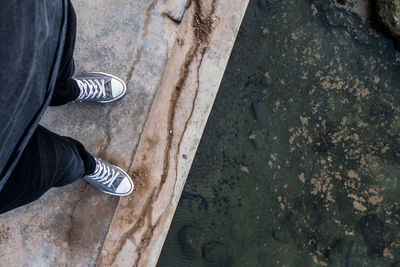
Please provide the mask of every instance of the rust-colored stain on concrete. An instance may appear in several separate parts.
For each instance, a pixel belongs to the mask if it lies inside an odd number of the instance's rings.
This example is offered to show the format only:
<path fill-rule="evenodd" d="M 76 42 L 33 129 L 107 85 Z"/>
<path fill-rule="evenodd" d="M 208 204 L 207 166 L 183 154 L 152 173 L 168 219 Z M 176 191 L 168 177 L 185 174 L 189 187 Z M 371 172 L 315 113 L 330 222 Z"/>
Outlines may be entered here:
<path fill-rule="evenodd" d="M 133 176 L 135 180 L 140 180 L 139 185 L 132 196 L 120 200 L 115 215 L 98 261 L 98 266 L 123 265 L 141 266 L 155 263 L 160 252 L 163 238 L 165 238 L 169 224 L 192 159 L 210 110 L 211 106 L 209 102 L 200 111 L 196 110 L 200 90 L 205 90 L 201 83 L 209 81 L 201 75 L 210 75 L 216 82 L 206 87 L 215 90 L 212 94 L 202 92 L 202 100 L 205 94 L 212 103 L 231 49 L 233 45 L 232 35 L 235 36 L 245 9 L 247 1 L 239 1 L 229 4 L 234 11 L 233 21 L 228 21 L 226 7 L 228 3 L 224 1 L 210 0 L 205 1 L 191 0 L 181 22 L 173 21 L 180 28 L 168 62 L 148 119 L 135 157 L 129 171 Z M 206 56 L 209 63 L 215 61 L 218 71 L 209 73 L 202 68 Z M 194 126 L 198 128 L 197 132 L 184 140 L 185 133 L 193 131 Z M 190 150 L 190 159 L 187 153 L 180 152 L 188 149 L 188 139 L 194 148 Z M 219 35 L 218 45 L 210 43 L 214 35 Z M 215 54 L 221 54 L 217 59 L 210 55 L 210 50 Z M 224 32 L 225 36 L 215 32 L 216 30 Z M 225 17 L 225 25 L 220 21 Z M 221 27 L 229 24 L 230 28 Z M 168 15 L 165 19 L 172 19 Z M 182 169 L 186 175 L 182 176 Z"/>

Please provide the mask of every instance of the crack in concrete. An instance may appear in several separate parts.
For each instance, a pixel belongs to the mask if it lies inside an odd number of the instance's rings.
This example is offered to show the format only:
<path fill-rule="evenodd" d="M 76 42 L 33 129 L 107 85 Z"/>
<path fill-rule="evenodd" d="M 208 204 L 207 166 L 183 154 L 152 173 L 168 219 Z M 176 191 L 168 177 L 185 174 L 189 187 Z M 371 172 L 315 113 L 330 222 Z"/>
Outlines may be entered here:
<path fill-rule="evenodd" d="M 195 104 L 197 100 L 200 86 L 200 68 L 202 64 L 204 56 L 207 50 L 207 47 L 204 47 L 202 51 L 198 66 L 196 71 L 197 79 L 196 78 L 197 85 L 192 103 L 191 110 L 188 118 L 185 124 L 183 132 L 184 133 L 186 132 L 188 125 L 193 115 L 195 107 Z M 184 134 L 182 134 L 182 136 L 179 142 L 177 151 L 178 151 L 177 155 L 179 155 L 181 150 L 181 145 L 183 138 Z M 176 178 L 174 184 L 173 188 L 173 192 L 175 192 L 176 184 L 177 180 Z M 176 162 L 176 168 L 175 170 L 177 175 L 178 173 L 178 162 Z M 174 196 L 173 194 L 168 202 L 171 202 Z"/>
<path fill-rule="evenodd" d="M 71 253 L 73 246 L 70 244 L 73 244 L 73 240 L 72 236 L 75 229 L 76 228 L 74 220 L 74 216 L 77 205 L 84 199 L 87 197 L 87 191 L 90 185 L 87 182 L 81 190 L 79 197 L 73 205 L 71 212 L 69 217 L 70 221 L 68 229 L 66 232 L 67 238 L 66 242 L 70 245 L 68 247 Z"/>
<path fill-rule="evenodd" d="M 177 104 L 186 83 L 190 71 L 190 67 L 201 50 L 201 55 L 197 69 L 197 86 L 194 98 L 192 102 L 191 112 L 185 124 L 184 130 L 179 140 L 178 149 L 179 152 L 183 136 L 188 124 L 192 117 L 196 100 L 197 99 L 200 82 L 199 81 L 199 72 L 212 30 L 213 22 L 213 16 L 215 12 L 215 7 L 218 0 L 213 0 L 211 4 L 211 9 L 208 15 L 203 16 L 202 11 L 202 6 L 199 0 L 192 0 L 189 4 L 189 8 L 194 2 L 195 13 L 192 19 L 193 39 L 193 44 L 187 53 L 183 64 L 180 71 L 180 77 L 171 96 L 168 114 L 167 139 L 167 143 L 164 150 L 163 169 L 161 176 L 161 180 L 158 186 L 154 188 L 151 194 L 146 200 L 144 205 L 141 210 L 140 215 L 133 226 L 121 236 L 117 244 L 111 259 L 108 265 L 114 264 L 118 254 L 126 244 L 127 240 L 132 240 L 134 233 L 140 228 L 144 226 L 146 215 L 148 220 L 146 232 L 142 236 L 140 244 L 136 249 L 137 257 L 135 261 L 134 266 L 139 264 L 143 250 L 147 248 L 153 236 L 155 228 L 159 224 L 162 214 L 153 225 L 152 220 L 152 214 L 153 204 L 157 200 L 165 182 L 169 174 L 171 149 L 174 136 L 174 123 L 176 112 Z M 148 15 L 155 6 L 156 0 L 151 3 L 147 11 Z M 147 32 L 147 28 L 149 21 L 146 19 L 144 32 Z M 129 171 L 133 164 L 133 158 L 129 168 Z M 175 163 L 177 167 L 177 158 L 175 155 Z M 100 259 L 98 266 L 103 264 Z"/>
<path fill-rule="evenodd" d="M 157 1 L 158 0 L 153 0 L 150 4 L 146 9 L 146 18 L 145 20 L 143 29 L 140 34 L 142 36 L 146 35 L 148 32 L 148 27 L 150 23 L 151 12 L 153 11 L 156 5 Z M 141 45 L 140 43 L 140 48 L 136 51 L 135 55 L 135 59 L 128 73 L 127 78 L 127 82 L 131 81 L 132 76 L 137 64 L 138 64 L 141 59 L 141 51 L 146 42 L 142 41 Z M 130 174 L 134 159 L 134 158 L 136 151 L 137 150 L 133 149 L 130 161 L 130 163 L 128 166 L 128 171 Z M 140 142 L 141 137 L 140 135 L 138 139 L 139 141 L 137 142 Z"/>
<path fill-rule="evenodd" d="M 136 51 L 135 54 L 135 58 L 127 75 L 127 89 L 129 89 L 129 87 L 128 86 L 133 75 L 134 69 L 135 71 L 136 66 L 139 62 L 141 59 L 141 50 L 140 50 L 142 47 Z M 136 151 L 136 149 L 132 149 L 131 157 L 130 158 L 130 162 L 128 166 L 128 171 L 130 170 L 133 163 L 134 158 Z M 139 139 L 140 141 L 140 138 Z"/>
<path fill-rule="evenodd" d="M 156 188 L 155 188 L 150 195 L 146 200 L 144 205 L 143 206 L 141 211 L 139 217 L 135 223 L 132 228 L 125 232 L 118 241 L 118 244 L 116 245 L 117 249 L 115 249 L 116 253 L 113 253 L 112 257 L 109 263 L 107 264 L 103 264 L 102 262 L 102 258 L 100 258 L 99 263 L 98 261 L 97 266 L 112 266 L 114 263 L 116 259 L 118 252 L 120 252 L 125 245 L 127 241 L 128 240 L 132 240 L 133 236 L 134 233 L 145 224 L 144 223 L 146 217 L 146 213 L 151 213 L 152 209 L 152 203 L 154 199 Z"/>
<path fill-rule="evenodd" d="M 146 10 L 146 18 L 144 22 L 144 24 L 143 31 L 142 31 L 144 35 L 147 35 L 148 33 L 148 27 L 150 23 L 150 19 L 151 15 L 150 16 L 151 11 L 155 8 L 157 1 L 158 0 L 153 0 L 151 4 L 150 4 Z"/>
<path fill-rule="evenodd" d="M 184 64 L 181 69 L 180 78 L 177 83 L 174 91 L 171 97 L 168 118 L 167 144 L 164 151 L 163 170 L 160 185 L 157 192 L 157 198 L 160 193 L 169 173 L 170 159 L 170 155 L 172 144 L 172 140 L 174 136 L 174 127 L 173 127 L 176 110 L 176 106 L 187 79 L 189 72 L 189 68 L 200 49 L 203 48 L 209 43 L 209 38 L 212 32 L 213 21 L 212 17 L 215 11 L 217 0 L 213 0 L 211 4 L 211 8 L 210 12 L 207 16 L 203 16 L 202 11 L 202 6 L 200 0 L 193 0 L 195 12 L 192 21 L 192 27 L 194 35 L 193 45 L 186 55 Z M 175 155 L 175 161 L 177 166 L 177 159 Z M 202 54 L 206 51 L 204 50 Z M 185 126 L 187 126 L 187 121 Z M 181 137 L 182 140 L 183 135 Z"/>
<path fill-rule="evenodd" d="M 136 249 L 137 257 L 137 258 L 133 266 L 138 266 L 138 262 L 139 262 L 141 258 L 142 252 L 149 244 L 154 232 L 156 226 L 158 225 L 160 219 L 159 217 L 153 226 L 152 223 L 152 211 L 153 207 L 152 205 L 155 200 L 155 199 L 152 199 L 151 203 L 150 204 L 149 211 L 147 212 L 148 220 L 148 229 L 142 235 L 139 245 Z M 153 194 L 153 198 L 156 197 Z"/>
<path fill-rule="evenodd" d="M 160 185 L 158 189 L 157 196 L 158 196 L 169 173 L 170 159 L 169 161 L 172 144 L 172 140 L 174 136 L 174 127 L 173 127 L 175 116 L 177 103 L 181 95 L 181 92 L 187 80 L 190 69 L 189 68 L 198 52 L 201 47 L 208 44 L 210 35 L 212 31 L 213 20 L 212 16 L 215 12 L 215 7 L 217 0 L 212 0 L 212 7 L 210 13 L 203 18 L 200 0 L 193 0 L 194 2 L 195 13 L 193 17 L 192 24 L 194 35 L 193 45 L 186 55 L 184 64 L 181 69 L 180 78 L 177 83 L 171 97 L 168 116 L 167 139 L 167 144 L 164 152 L 163 169 Z"/>
<path fill-rule="evenodd" d="M 98 153 L 97 153 L 99 157 L 106 159 L 106 153 L 110 145 L 111 141 L 111 135 L 112 137 L 111 130 L 111 124 L 110 126 L 111 119 L 111 115 L 112 111 L 117 107 L 115 106 L 110 106 L 106 114 L 106 117 L 105 122 L 106 126 L 104 131 L 105 133 L 105 138 L 99 149 Z M 135 67 L 140 60 L 141 58 L 141 54 L 139 50 L 135 52 L 135 59 L 127 75 L 127 84 L 129 84 L 129 80 L 130 80 L 133 74 Z"/>
<path fill-rule="evenodd" d="M 135 51 L 134 60 L 128 72 L 126 80 L 127 84 L 129 84 L 130 79 L 131 81 L 132 76 L 137 64 L 138 64 L 141 59 L 141 53 L 140 49 L 139 49 Z M 128 87 L 127 89 L 129 89 Z"/>
<path fill-rule="evenodd" d="M 105 123 L 106 126 L 104 130 L 105 136 L 105 138 L 99 149 L 98 153 L 98 156 L 105 159 L 106 155 L 106 152 L 111 142 L 110 122 L 111 120 L 111 113 L 113 109 L 113 107 L 109 107 L 109 108 L 106 114 Z"/>

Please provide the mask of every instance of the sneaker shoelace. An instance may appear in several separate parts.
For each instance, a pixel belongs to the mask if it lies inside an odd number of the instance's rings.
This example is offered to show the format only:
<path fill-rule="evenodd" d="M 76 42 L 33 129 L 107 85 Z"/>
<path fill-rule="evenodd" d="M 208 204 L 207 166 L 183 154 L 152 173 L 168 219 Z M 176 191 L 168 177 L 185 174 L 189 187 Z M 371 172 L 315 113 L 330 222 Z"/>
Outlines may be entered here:
<path fill-rule="evenodd" d="M 101 162 L 96 160 L 97 163 L 95 172 L 92 175 L 88 175 L 91 179 L 97 182 L 101 183 L 109 188 L 110 188 L 113 183 L 116 179 L 120 173 L 114 169 L 113 169 Z"/>
<path fill-rule="evenodd" d="M 100 98 L 101 96 L 106 99 L 105 84 L 105 80 L 103 79 L 75 79 L 80 89 L 80 94 L 77 99 Z"/>

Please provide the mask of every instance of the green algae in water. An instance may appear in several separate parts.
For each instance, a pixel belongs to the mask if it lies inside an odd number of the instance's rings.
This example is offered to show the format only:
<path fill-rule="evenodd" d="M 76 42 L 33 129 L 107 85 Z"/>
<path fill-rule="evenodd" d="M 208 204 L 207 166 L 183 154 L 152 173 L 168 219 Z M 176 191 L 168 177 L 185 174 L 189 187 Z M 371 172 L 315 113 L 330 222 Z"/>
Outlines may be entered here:
<path fill-rule="evenodd" d="M 365 22 L 348 8 L 356 1 L 337 2 L 318 0 L 277 1 L 273 0 L 251 0 L 217 97 L 159 261 L 160 266 L 400 266 L 400 206 L 400 58 L 391 41 L 373 32 Z"/>

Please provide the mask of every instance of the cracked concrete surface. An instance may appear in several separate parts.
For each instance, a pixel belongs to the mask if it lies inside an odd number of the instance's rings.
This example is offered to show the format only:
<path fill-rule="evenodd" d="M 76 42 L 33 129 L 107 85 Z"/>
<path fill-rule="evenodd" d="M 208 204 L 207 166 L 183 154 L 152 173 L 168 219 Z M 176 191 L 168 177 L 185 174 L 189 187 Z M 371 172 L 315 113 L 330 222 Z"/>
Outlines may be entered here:
<path fill-rule="evenodd" d="M 77 42 L 75 52 L 76 72 L 99 71 L 111 73 L 125 80 L 128 88 L 126 96 L 117 102 L 107 104 L 85 103 L 72 103 L 61 107 L 49 108 L 41 123 L 57 133 L 75 138 L 82 142 L 90 152 L 128 170 L 135 182 L 137 188 L 132 195 L 121 199 L 103 194 L 82 180 L 65 188 L 52 189 L 36 202 L 0 216 L 0 266 L 94 266 L 99 258 L 98 266 L 155 265 L 180 195 L 215 96 L 248 1 L 206 0 L 139 0 L 135 1 L 121 0 L 112 1 L 100 0 L 72 0 L 78 19 Z"/>
<path fill-rule="evenodd" d="M 42 121 L 43 125 L 60 134 L 70 136 L 81 141 L 89 151 L 125 169 L 129 169 L 146 119 L 161 79 L 176 28 L 175 23 L 161 15 L 168 7 L 154 0 L 124 1 L 73 0 L 78 22 L 77 37 L 75 53 L 76 73 L 91 71 L 99 71 L 111 73 L 120 77 L 126 81 L 128 87 L 126 97 L 112 104 L 72 103 L 61 107 L 49 108 Z M 34 266 L 59 265 L 94 265 L 112 217 L 119 198 L 102 194 L 82 180 L 65 188 L 53 189 L 42 198 L 34 203 L 0 216 L 0 263 L 5 266 L 22 265 Z M 179 1 L 174 1 L 175 6 L 179 6 Z M 184 8 L 187 2 L 181 1 Z"/>

